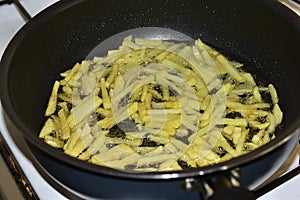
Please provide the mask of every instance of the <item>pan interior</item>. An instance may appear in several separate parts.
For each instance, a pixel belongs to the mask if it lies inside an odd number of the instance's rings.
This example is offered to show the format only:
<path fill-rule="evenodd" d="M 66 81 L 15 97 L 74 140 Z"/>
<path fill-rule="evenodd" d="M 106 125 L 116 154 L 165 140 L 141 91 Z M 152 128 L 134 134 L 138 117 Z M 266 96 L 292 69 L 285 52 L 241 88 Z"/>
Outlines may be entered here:
<path fill-rule="evenodd" d="M 122 45 L 124 38 L 130 35 L 132 35 L 133 39 L 137 38 L 141 38 L 149 40 L 159 40 L 175 42 L 182 42 L 190 44 L 192 44 L 194 40 L 189 36 L 181 32 L 170 29 L 159 27 L 140 27 L 142 28 L 137 28 L 124 31 L 116 34 L 106 39 L 96 46 L 91 51 L 87 56 L 86 59 L 92 59 L 96 56 L 105 56 L 109 50 L 118 49 L 118 47 Z M 262 80 L 261 81 L 261 82 L 265 82 L 267 80 L 264 80 L 258 76 L 258 79 Z M 268 84 L 267 81 L 266 84 Z"/>

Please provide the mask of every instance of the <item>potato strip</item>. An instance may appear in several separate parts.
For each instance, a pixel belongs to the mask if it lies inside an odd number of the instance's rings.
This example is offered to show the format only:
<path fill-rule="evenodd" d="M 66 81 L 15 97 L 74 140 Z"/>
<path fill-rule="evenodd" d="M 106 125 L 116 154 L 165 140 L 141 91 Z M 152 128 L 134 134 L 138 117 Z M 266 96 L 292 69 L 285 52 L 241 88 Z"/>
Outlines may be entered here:
<path fill-rule="evenodd" d="M 94 164 L 131 172 L 148 172 L 181 170 L 187 167 L 200 167 L 226 161 L 251 151 L 274 139 L 277 126 L 282 122 L 284 115 L 280 108 L 279 96 L 273 84 L 269 83 L 265 86 L 256 83 L 255 76 L 243 70 L 243 64 L 229 59 L 199 39 L 191 45 L 183 43 L 158 40 L 148 40 L 140 38 L 134 38 L 130 35 L 124 39 L 122 44 L 118 49 L 108 51 L 106 56 L 98 57 L 75 64 L 73 68 L 61 73 L 61 79 L 54 83 L 45 114 L 46 120 L 38 136 L 49 145 L 63 150 L 68 155 Z"/>

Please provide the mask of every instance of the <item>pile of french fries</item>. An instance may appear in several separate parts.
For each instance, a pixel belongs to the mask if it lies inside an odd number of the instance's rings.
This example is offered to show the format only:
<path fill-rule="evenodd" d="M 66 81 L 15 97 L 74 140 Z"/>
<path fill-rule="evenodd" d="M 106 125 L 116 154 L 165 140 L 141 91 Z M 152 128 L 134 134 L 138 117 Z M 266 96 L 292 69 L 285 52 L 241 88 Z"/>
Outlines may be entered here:
<path fill-rule="evenodd" d="M 195 41 L 193 45 L 156 40 L 147 40 L 130 36 L 123 39 L 123 44 L 116 50 L 108 51 L 107 56 L 98 57 L 75 64 L 73 68 L 61 74 L 62 80 L 55 81 L 45 114 L 47 119 L 39 135 L 46 143 L 56 148 L 61 148 L 67 155 L 99 165 L 123 170 L 139 172 L 181 170 L 185 167 L 200 167 L 225 161 L 253 150 L 273 139 L 276 127 L 281 123 L 283 115 L 278 104 L 278 96 L 272 83 L 265 87 L 257 85 L 252 75 L 242 70 L 243 65 L 230 60 L 204 43 L 199 39 Z"/>

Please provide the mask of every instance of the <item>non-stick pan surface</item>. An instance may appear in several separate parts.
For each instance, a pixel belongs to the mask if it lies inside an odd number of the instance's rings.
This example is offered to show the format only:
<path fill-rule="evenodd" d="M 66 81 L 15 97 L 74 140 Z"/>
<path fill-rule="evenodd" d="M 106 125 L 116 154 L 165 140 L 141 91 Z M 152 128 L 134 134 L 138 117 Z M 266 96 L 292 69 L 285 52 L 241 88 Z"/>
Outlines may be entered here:
<path fill-rule="evenodd" d="M 32 146 L 51 158 L 63 163 L 88 172 L 125 178 L 144 179 L 180 178 L 207 174 L 246 164 L 272 151 L 277 147 L 290 139 L 292 135 L 299 133 L 300 113 L 300 94 L 297 90 L 300 85 L 300 58 L 299 54 L 300 40 L 300 20 L 296 15 L 275 1 L 235 0 L 222 1 L 214 0 L 165 1 L 161 0 L 143 1 L 99 0 L 63 0 L 38 15 L 25 25 L 12 41 L 4 54 L 1 64 L 0 85 L 1 102 L 5 111 L 11 120 Z M 43 115 L 54 81 L 59 78 L 59 73 L 71 67 L 77 62 L 97 54 L 96 47 L 104 41 L 109 41 L 109 38 L 122 32 L 143 27 L 157 27 L 158 32 L 143 32 L 148 37 L 175 40 L 195 39 L 199 38 L 222 52 L 229 57 L 245 64 L 248 71 L 254 73 L 259 81 L 263 83 L 273 83 L 278 90 L 281 106 L 284 113 L 284 121 L 277 134 L 277 138 L 251 153 L 221 164 L 205 167 L 187 172 L 173 173 L 149 173 L 131 174 L 97 166 L 72 158 L 64 154 L 59 150 L 51 148 L 38 139 L 38 134 L 45 120 Z M 281 164 L 286 156 L 282 155 Z M 161 30 L 170 30 L 165 32 Z"/>

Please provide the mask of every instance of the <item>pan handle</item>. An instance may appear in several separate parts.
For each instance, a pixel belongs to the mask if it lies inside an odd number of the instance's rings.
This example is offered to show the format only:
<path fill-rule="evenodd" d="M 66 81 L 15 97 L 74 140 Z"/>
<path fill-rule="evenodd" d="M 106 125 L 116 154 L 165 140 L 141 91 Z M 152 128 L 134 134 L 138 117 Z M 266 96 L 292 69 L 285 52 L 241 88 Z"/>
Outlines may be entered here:
<path fill-rule="evenodd" d="M 240 199 L 247 200 L 255 200 L 256 198 L 254 193 L 250 191 L 245 187 L 241 186 L 236 176 L 238 172 L 234 171 L 231 171 L 231 172 L 214 176 L 210 178 L 206 181 L 208 185 L 212 191 L 210 195 L 208 197 L 207 194 L 205 199 L 210 200 L 242 200 Z"/>
<path fill-rule="evenodd" d="M 226 171 L 220 171 L 216 173 L 212 173 L 211 175 L 200 176 L 192 178 L 187 178 L 181 186 L 185 191 L 194 192 L 199 192 L 201 200 L 253 200 L 258 198 L 273 189 L 277 187 L 296 176 L 300 174 L 300 159 L 299 161 L 299 165 L 294 169 L 273 180 L 266 185 L 258 189 L 250 191 L 245 187 L 241 185 L 239 180 L 241 172 L 242 171 L 238 168 Z M 300 143 L 300 139 L 298 142 Z"/>
<path fill-rule="evenodd" d="M 202 176 L 198 178 L 190 178 L 186 179 L 184 183 L 181 185 L 184 190 L 192 192 L 199 192 L 201 200 L 242 200 L 240 199 L 247 200 L 255 200 L 257 196 L 253 192 L 248 190 L 247 188 L 242 186 L 238 180 L 240 175 L 239 170 L 240 169 L 236 169 L 231 171 L 225 171 L 213 174 L 209 176 L 205 177 Z"/>

